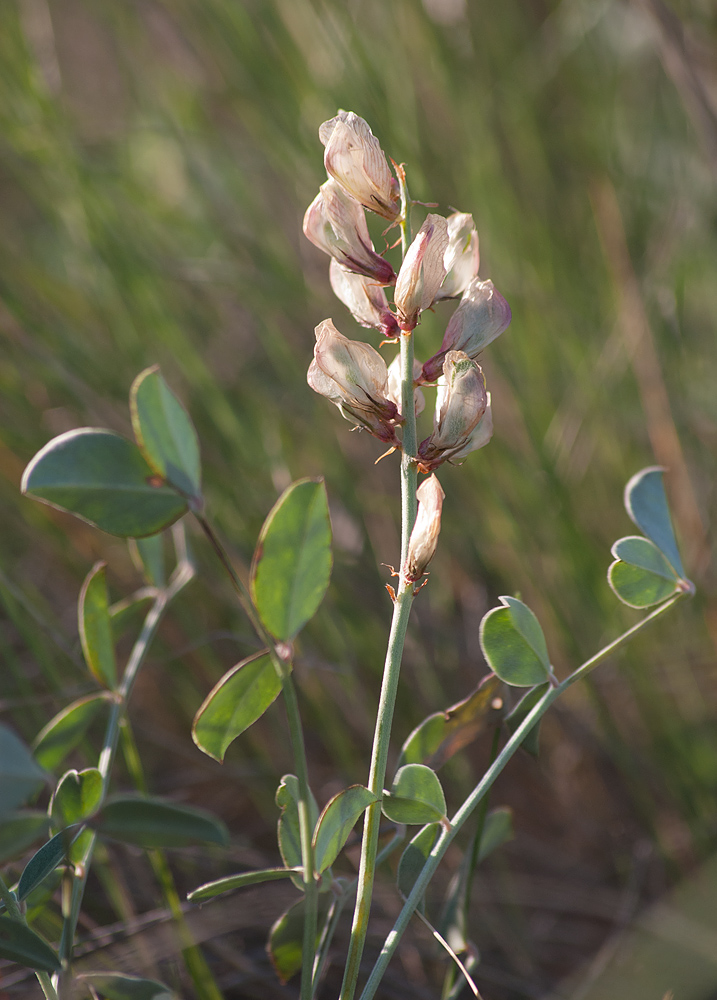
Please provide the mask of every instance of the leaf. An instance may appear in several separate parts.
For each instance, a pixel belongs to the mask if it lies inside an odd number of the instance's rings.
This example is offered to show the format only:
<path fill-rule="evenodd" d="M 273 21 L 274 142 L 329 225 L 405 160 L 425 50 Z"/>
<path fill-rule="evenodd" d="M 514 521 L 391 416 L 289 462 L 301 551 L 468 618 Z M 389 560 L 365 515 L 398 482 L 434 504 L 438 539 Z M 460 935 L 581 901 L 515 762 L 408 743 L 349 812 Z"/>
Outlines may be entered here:
<path fill-rule="evenodd" d="M 685 575 L 675 538 L 663 484 L 664 469 L 657 467 L 648 467 L 635 474 L 627 483 L 624 494 L 624 503 L 629 517 L 666 557 L 678 577 L 683 579 Z"/>
<path fill-rule="evenodd" d="M 267 948 L 272 963 L 279 979 L 283 985 L 301 969 L 302 961 L 303 933 L 305 909 L 305 898 L 302 898 L 279 917 L 270 930 Z M 316 948 L 317 948 L 333 902 L 330 894 L 319 895 L 318 902 Z"/>
<path fill-rule="evenodd" d="M 83 583 L 78 602 L 78 618 L 79 632 L 85 661 L 90 671 L 100 683 L 111 690 L 115 688 L 117 680 L 114 640 L 108 606 L 108 597 L 104 562 L 98 562 L 93 567 Z"/>
<path fill-rule="evenodd" d="M 30 751 L 19 737 L 10 729 L 0 723 L 0 820 L 14 811 L 16 807 L 22 804 L 46 782 L 48 776 L 37 764 Z"/>
<path fill-rule="evenodd" d="M 110 606 L 109 611 L 113 640 L 115 644 L 128 632 L 132 630 L 138 635 L 149 607 L 154 598 L 151 594 L 141 593 L 137 596 L 131 596 Z"/>
<path fill-rule="evenodd" d="M 168 802 L 162 799 L 129 794 L 113 796 L 107 800 L 99 815 L 91 824 L 99 834 L 147 848 L 158 847 L 183 847 L 199 842 L 227 845 L 229 841 L 228 832 L 223 822 L 205 810 Z"/>
<path fill-rule="evenodd" d="M 264 523 L 254 556 L 251 574 L 252 597 L 264 625 L 273 636 L 282 641 L 290 641 L 315 613 L 327 589 L 332 566 L 331 543 L 331 530 L 324 482 L 305 479 L 294 483 L 282 494 Z"/>
<path fill-rule="evenodd" d="M 472 742 L 484 729 L 491 710 L 491 704 L 500 683 L 496 675 L 488 674 L 467 698 L 441 712 L 432 714 L 416 727 L 403 744 L 398 766 L 410 763 L 422 763 L 437 771 L 454 755 Z"/>
<path fill-rule="evenodd" d="M 77 974 L 76 979 L 92 987 L 95 993 L 106 1000 L 172 1000 L 176 995 L 169 987 L 157 981 L 138 977 L 122 973 L 89 972 Z"/>
<path fill-rule="evenodd" d="M 313 837 L 314 863 L 315 873 L 320 874 L 332 865 L 345 844 L 354 826 L 369 804 L 376 801 L 377 797 L 364 786 L 358 784 L 349 787 L 336 794 L 325 806 L 317 822 Z"/>
<path fill-rule="evenodd" d="M 515 732 L 535 706 L 544 696 L 550 688 L 550 683 L 546 682 L 533 688 L 525 694 L 504 720 L 511 735 Z M 538 720 L 521 743 L 521 748 L 537 758 L 539 752 L 539 736 L 541 720 Z"/>
<path fill-rule="evenodd" d="M 51 947 L 37 934 L 24 924 L 5 916 L 0 916 L 0 957 L 35 970 L 49 972 L 56 972 L 60 970 L 61 965 L 58 957 Z"/>
<path fill-rule="evenodd" d="M 299 867 L 291 869 L 282 867 L 246 872 L 222 878 L 200 886 L 187 895 L 187 899 L 191 902 L 203 902 L 223 893 L 251 885 L 290 877 L 297 874 L 301 876 L 303 869 Z"/>
<path fill-rule="evenodd" d="M 102 777 L 97 768 L 89 768 L 82 771 L 70 770 L 63 775 L 53 795 L 49 812 L 54 826 L 63 828 L 79 822 L 93 815 L 101 805 L 103 788 Z"/>
<path fill-rule="evenodd" d="M 146 538 L 129 540 L 130 552 L 134 564 L 142 574 L 147 584 L 159 588 L 164 588 L 166 581 L 164 535 L 162 533 Z"/>
<path fill-rule="evenodd" d="M 508 807 L 497 807 L 489 812 L 486 817 L 481 837 L 477 860 L 478 864 L 505 843 L 514 838 L 514 834 L 512 818 L 512 810 Z"/>
<path fill-rule="evenodd" d="M 55 508 L 69 512 L 109 533 L 123 537 L 140 537 L 157 533 L 174 522 L 187 511 L 186 502 L 170 487 L 160 481 L 135 444 L 110 431 L 92 428 L 83 428 L 67 432 L 51 440 L 32 460 L 25 470 L 22 480 L 22 492 Z"/>
<path fill-rule="evenodd" d="M 64 861 L 72 843 L 80 830 L 79 826 L 68 827 L 54 836 L 37 851 L 24 868 L 17 886 L 17 896 L 20 901 L 24 900 L 52 872 Z"/>
<path fill-rule="evenodd" d="M 298 804 L 300 796 L 298 778 L 292 774 L 283 775 L 274 799 L 281 812 L 278 824 L 278 844 L 282 859 L 287 868 L 299 868 L 303 872 Z M 309 813 L 311 829 L 314 830 L 318 818 L 318 808 L 314 796 L 310 793 Z M 299 876 L 292 876 L 292 881 L 296 887 L 303 891 L 303 874 Z"/>
<path fill-rule="evenodd" d="M 487 662 L 496 675 L 507 684 L 515 686 L 531 686 L 542 682 L 550 675 L 551 670 L 547 649 L 541 627 L 532 611 L 522 602 L 512 597 L 503 597 L 499 598 L 504 606 L 492 609 L 484 617 L 480 626 L 480 644 Z"/>
<path fill-rule="evenodd" d="M 195 429 L 185 409 L 169 388 L 156 365 L 140 373 L 133 383 L 130 394 L 130 408 L 133 429 L 142 454 L 154 471 L 183 495 L 201 504 L 201 470 L 198 437 Z"/>
<path fill-rule="evenodd" d="M 408 764 L 398 769 L 390 791 L 384 791 L 382 803 L 382 811 L 387 818 L 396 823 L 414 825 L 438 822 L 445 819 L 446 813 L 445 797 L 439 779 L 433 770 L 421 764 Z"/>
<path fill-rule="evenodd" d="M 409 896 L 437 839 L 440 829 L 440 823 L 431 823 L 419 831 L 405 848 L 399 862 L 397 874 L 397 887 L 404 897 Z"/>
<path fill-rule="evenodd" d="M 41 731 L 35 739 L 33 745 L 36 759 L 40 766 L 50 770 L 56 768 L 73 749 L 79 744 L 99 710 L 104 706 L 109 706 L 110 696 L 105 692 L 81 698 L 65 708 L 52 719 Z"/>
<path fill-rule="evenodd" d="M 659 603 L 671 596 L 679 590 L 679 581 L 672 567 L 663 554 L 653 542 L 640 536 L 630 536 L 619 540 L 613 545 L 612 553 L 617 559 L 608 569 L 608 582 L 620 600 L 632 607 L 642 608 Z"/>
<path fill-rule="evenodd" d="M 0 825 L 0 864 L 5 862 L 21 854 L 38 839 L 46 837 L 49 826 L 49 818 L 45 812 L 27 810 L 9 814 Z"/>
<path fill-rule="evenodd" d="M 204 752 L 218 761 L 223 761 L 227 749 L 233 741 L 263 715 L 281 691 L 282 683 L 268 653 L 262 652 L 242 661 L 221 678 L 206 698 L 195 716 L 192 729 L 192 737 L 196 745 Z"/>

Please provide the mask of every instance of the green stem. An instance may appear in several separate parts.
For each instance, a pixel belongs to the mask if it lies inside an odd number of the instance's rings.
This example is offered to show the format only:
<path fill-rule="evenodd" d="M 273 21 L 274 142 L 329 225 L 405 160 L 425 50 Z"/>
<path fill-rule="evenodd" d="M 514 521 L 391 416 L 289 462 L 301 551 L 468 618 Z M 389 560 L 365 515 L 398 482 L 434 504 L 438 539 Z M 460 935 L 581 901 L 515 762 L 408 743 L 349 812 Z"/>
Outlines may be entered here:
<path fill-rule="evenodd" d="M 274 639 L 264 627 L 254 607 L 249 591 L 235 570 L 221 541 L 212 526 L 203 514 L 194 512 L 198 521 L 229 577 L 241 606 L 261 641 L 268 649 L 274 666 L 281 680 L 299 789 L 298 807 L 305 900 L 305 915 L 302 958 L 301 1000 L 311 1000 L 313 993 L 313 973 L 316 944 L 318 897 L 318 885 L 314 875 L 314 866 L 312 840 L 313 828 L 311 820 L 310 795 L 307 760 L 297 696 L 291 673 L 291 665 L 279 653 Z"/>
<path fill-rule="evenodd" d="M 145 618 L 140 634 L 132 649 L 123 677 L 112 704 L 98 765 L 102 778 L 102 802 L 106 797 L 119 736 L 120 729 L 135 680 L 156 632 L 162 615 L 171 601 L 192 579 L 194 571 L 190 563 L 180 561 L 167 588 L 158 592 L 154 602 Z M 68 912 L 64 919 L 60 943 L 60 957 L 63 964 L 64 979 L 70 964 L 78 919 L 96 843 L 96 835 L 92 834 L 81 857 L 75 867 L 76 874 L 73 880 Z"/>
<path fill-rule="evenodd" d="M 368 787 L 378 798 L 365 812 L 356 901 L 340 1000 L 352 1000 L 355 993 L 368 926 L 375 873 L 381 814 L 381 801 L 385 779 L 391 730 L 406 632 L 414 596 L 413 583 L 407 584 L 401 575 L 394 605 L 373 742 Z M 417 449 L 413 368 L 414 354 L 412 333 L 402 333 L 400 337 L 401 359 L 401 411 L 405 421 L 402 432 L 401 481 L 401 567 L 405 564 L 410 536 L 415 521 L 417 508 L 416 493 L 417 470 L 415 460 Z M 401 231 L 404 257 L 410 241 L 410 200 L 402 171 L 399 175 L 402 205 Z"/>
<path fill-rule="evenodd" d="M 644 629 L 651 625 L 688 594 L 682 593 L 676 595 L 616 639 L 584 663 L 559 685 L 550 688 L 513 734 L 495 761 L 443 831 L 433 848 L 413 889 L 386 940 L 359 1000 L 372 1000 L 388 964 L 398 945 L 399 941 L 447 849 L 460 829 L 490 789 L 495 781 L 531 730 L 554 702 L 571 686 L 584 677 Z"/>

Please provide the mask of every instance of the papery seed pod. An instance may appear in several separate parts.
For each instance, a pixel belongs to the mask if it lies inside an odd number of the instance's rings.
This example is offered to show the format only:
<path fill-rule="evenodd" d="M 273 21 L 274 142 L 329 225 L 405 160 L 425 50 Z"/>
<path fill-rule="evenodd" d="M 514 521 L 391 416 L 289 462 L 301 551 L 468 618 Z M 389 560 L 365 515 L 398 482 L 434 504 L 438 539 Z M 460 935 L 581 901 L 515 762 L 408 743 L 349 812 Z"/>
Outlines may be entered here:
<path fill-rule="evenodd" d="M 443 378 L 439 381 L 434 419 L 434 429 L 432 434 L 419 445 L 418 452 L 419 467 L 424 471 L 431 471 L 443 462 L 463 456 L 471 440 L 471 436 L 486 411 L 488 400 L 483 373 L 479 366 L 463 352 L 453 351 L 446 356 L 443 368 Z"/>
<path fill-rule="evenodd" d="M 330 180 L 322 185 L 319 193 L 305 213 L 303 224 L 303 232 L 312 243 L 337 261 L 348 270 L 368 277 L 381 285 L 393 284 L 395 276 L 392 266 L 375 252 L 368 230 L 364 211 L 360 204 L 348 195 L 337 182 Z"/>
<path fill-rule="evenodd" d="M 448 242 L 448 236 L 446 219 L 440 215 L 429 214 L 407 251 L 396 280 L 394 300 L 397 311 L 399 326 L 406 331 L 412 330 L 417 324 L 419 313 L 430 307 L 446 274 L 444 260 Z"/>
<path fill-rule="evenodd" d="M 396 316 L 391 312 L 384 290 L 375 280 L 347 270 L 332 258 L 329 273 L 331 286 L 335 294 L 348 308 L 354 317 L 362 326 L 377 329 L 387 338 L 394 338 L 399 332 Z"/>
<path fill-rule="evenodd" d="M 410 536 L 406 561 L 403 568 L 402 576 L 407 583 L 415 583 L 421 579 L 436 550 L 441 524 L 441 514 L 443 501 L 445 495 L 436 476 L 432 475 L 421 483 L 417 490 L 418 507 L 416 519 Z"/>
<path fill-rule="evenodd" d="M 463 294 L 469 284 L 478 274 L 480 257 L 478 234 L 471 214 L 456 212 L 447 218 L 447 226 L 449 241 L 444 260 L 447 273 L 441 286 L 435 297 L 435 301 L 457 297 Z"/>
<path fill-rule="evenodd" d="M 384 152 L 366 121 L 354 113 L 341 110 L 333 119 L 323 123 L 319 129 L 319 137 L 325 148 L 324 162 L 328 175 L 333 178 L 355 199 L 365 207 L 391 221 L 397 218 L 399 211 L 397 184 L 390 171 Z"/>
<path fill-rule="evenodd" d="M 424 364 L 422 376 L 424 382 L 434 382 L 440 375 L 448 351 L 462 351 L 475 360 L 483 349 L 506 330 L 511 320 L 511 310 L 507 302 L 494 287 L 492 281 L 475 278 L 467 287 L 459 305 L 448 323 L 440 350 L 437 354 Z"/>
<path fill-rule="evenodd" d="M 486 392 L 486 408 L 483 415 L 469 436 L 462 448 L 450 456 L 450 463 L 456 464 L 472 452 L 480 449 L 489 443 L 493 435 L 493 424 L 491 400 L 491 392 Z"/>
<path fill-rule="evenodd" d="M 394 402 L 403 416 L 401 394 L 401 357 L 398 353 L 394 359 L 388 367 L 388 398 Z M 425 405 L 425 396 L 421 389 L 417 387 L 414 390 L 414 403 L 416 416 L 423 412 Z M 421 363 L 414 358 L 413 372 L 415 381 L 421 376 Z"/>
<path fill-rule="evenodd" d="M 312 389 L 337 405 L 346 419 L 367 430 L 381 440 L 396 445 L 395 425 L 402 422 L 397 405 L 388 398 L 388 374 L 386 365 L 380 354 L 368 344 L 347 339 L 337 330 L 331 319 L 326 319 L 315 328 L 316 341 L 313 360 L 307 374 L 307 380 Z"/>

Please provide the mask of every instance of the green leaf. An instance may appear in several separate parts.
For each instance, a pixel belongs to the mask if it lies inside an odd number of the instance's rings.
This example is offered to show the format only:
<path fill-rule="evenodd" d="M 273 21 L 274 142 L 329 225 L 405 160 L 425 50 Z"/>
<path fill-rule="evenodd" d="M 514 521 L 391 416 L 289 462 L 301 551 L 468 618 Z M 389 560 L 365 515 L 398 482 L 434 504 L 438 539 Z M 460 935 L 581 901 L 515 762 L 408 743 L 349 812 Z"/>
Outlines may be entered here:
<path fill-rule="evenodd" d="M 437 771 L 454 755 L 474 740 L 484 729 L 493 710 L 491 704 L 500 684 L 499 680 L 493 673 L 485 677 L 474 691 L 465 699 L 441 712 L 432 714 L 415 728 L 403 744 L 398 767 L 408 763 L 422 763 Z"/>
<path fill-rule="evenodd" d="M 55 716 L 41 731 L 35 739 L 33 745 L 36 759 L 40 766 L 49 770 L 54 770 L 81 741 L 87 730 L 101 708 L 110 706 L 110 696 L 105 692 L 84 697 L 72 703 Z"/>
<path fill-rule="evenodd" d="M 204 752 L 218 761 L 222 762 L 227 749 L 233 741 L 263 715 L 281 691 L 282 684 L 269 654 L 263 651 L 240 662 L 221 679 L 208 695 L 195 716 L 192 729 L 192 737 L 196 745 Z"/>
<path fill-rule="evenodd" d="M 48 776 L 38 765 L 29 750 L 20 738 L 6 726 L 0 724 L 0 820 L 10 814 L 44 784 Z"/>
<path fill-rule="evenodd" d="M 169 987 L 157 981 L 142 978 L 122 973 L 90 972 L 77 974 L 76 979 L 87 984 L 104 1000 L 172 1000 L 176 996 Z"/>
<path fill-rule="evenodd" d="M 480 644 L 487 662 L 495 674 L 507 684 L 515 686 L 531 686 L 542 682 L 550 675 L 551 671 L 547 649 L 541 627 L 532 611 L 522 602 L 512 597 L 500 597 L 503 607 L 494 608 L 485 615 L 480 626 Z"/>
<path fill-rule="evenodd" d="M 37 840 L 46 837 L 49 826 L 49 818 L 45 812 L 27 810 L 9 814 L 0 825 L 0 864 L 5 862 L 21 854 Z"/>
<path fill-rule="evenodd" d="M 127 633 L 133 631 L 138 636 L 150 605 L 154 599 L 153 595 L 140 593 L 139 596 L 132 595 L 126 599 L 113 604 L 109 609 L 110 620 L 113 640 L 115 644 Z"/>
<path fill-rule="evenodd" d="M 438 822 L 446 818 L 446 801 L 439 779 L 433 770 L 421 764 L 407 764 L 398 770 L 390 791 L 384 791 L 382 810 L 385 816 L 393 822 L 403 824 L 414 825 Z"/>
<path fill-rule="evenodd" d="M 533 688 L 525 694 L 504 720 L 511 735 L 515 732 L 535 706 L 544 696 L 550 688 L 550 684 L 546 682 Z M 541 720 L 538 720 L 531 729 L 521 744 L 521 748 L 537 758 L 539 753 L 539 737 Z"/>
<path fill-rule="evenodd" d="M 651 572 L 640 567 L 617 560 L 611 564 L 608 570 L 608 583 L 618 598 L 627 605 L 634 608 L 642 608 L 661 603 L 676 592 L 675 579 L 669 580 L 660 575 Z"/>
<path fill-rule="evenodd" d="M 678 579 L 670 564 L 660 550 L 649 540 L 640 536 L 630 536 L 618 540 L 613 546 L 611 552 L 616 559 L 643 569 L 667 579 L 675 586 Z"/>
<path fill-rule="evenodd" d="M 104 562 L 98 562 L 93 567 L 83 583 L 78 602 L 78 624 L 83 653 L 88 668 L 100 683 L 111 690 L 115 688 L 117 680 L 114 640 L 108 605 L 108 597 Z"/>
<path fill-rule="evenodd" d="M 98 833 L 127 843 L 132 843 L 146 848 L 159 847 L 184 847 L 198 842 L 225 845 L 229 842 L 228 832 L 223 822 L 205 810 L 167 802 L 161 799 L 128 794 L 114 796 L 108 799 L 98 816 L 91 824 Z"/>
<path fill-rule="evenodd" d="M 281 812 L 278 824 L 278 844 L 282 859 L 287 868 L 299 868 L 303 871 L 298 803 L 300 798 L 298 778 L 292 774 L 283 775 L 276 793 L 275 801 Z M 318 808 L 314 796 L 310 793 L 309 811 L 311 828 L 314 829 L 318 818 Z M 292 881 L 296 887 L 303 891 L 303 876 L 292 876 Z"/>
<path fill-rule="evenodd" d="M 629 517 L 666 557 L 679 579 L 685 576 L 673 529 L 663 483 L 663 469 L 659 467 L 648 467 L 635 474 L 628 482 L 625 488 L 624 503 Z"/>
<path fill-rule="evenodd" d="M 55 827 L 63 828 L 79 822 L 93 815 L 100 806 L 102 799 L 102 776 L 97 768 L 89 768 L 82 771 L 70 770 L 62 776 L 52 798 L 49 813 Z"/>
<path fill-rule="evenodd" d="M 131 557 L 136 567 L 143 574 L 146 584 L 162 589 L 166 583 L 165 556 L 165 535 L 161 533 L 146 538 L 130 540 L 129 544 Z"/>
<path fill-rule="evenodd" d="M 24 868 L 17 887 L 17 896 L 20 901 L 24 900 L 52 872 L 64 861 L 73 841 L 79 832 L 79 827 L 75 826 L 67 828 L 54 836 L 37 851 Z"/>
<path fill-rule="evenodd" d="M 140 373 L 133 383 L 130 394 L 130 408 L 133 429 L 142 454 L 154 471 L 183 495 L 201 503 L 201 473 L 199 445 L 196 431 L 185 409 L 169 388 L 156 365 Z"/>
<path fill-rule="evenodd" d="M 305 898 L 302 898 L 277 919 L 270 931 L 267 947 L 268 953 L 280 981 L 283 985 L 301 969 L 302 961 L 303 933 L 305 914 Z M 316 947 L 318 946 L 323 929 L 333 903 L 330 893 L 319 896 L 318 903 Z"/>
<path fill-rule="evenodd" d="M 252 597 L 263 623 L 270 633 L 282 641 L 290 641 L 315 613 L 327 589 L 331 571 L 331 530 L 325 486 L 323 482 L 306 479 L 292 484 L 282 495 L 273 508 L 263 526 L 254 557 L 251 576 Z"/>
<path fill-rule="evenodd" d="M 297 875 L 301 876 L 303 869 L 299 867 L 292 869 L 281 867 L 247 872 L 225 877 L 198 887 L 187 895 L 187 899 L 191 902 L 203 902 L 226 892 L 262 882 L 277 880 Z"/>
<path fill-rule="evenodd" d="M 512 810 L 508 807 L 497 807 L 487 814 L 483 828 L 477 859 L 478 864 L 505 843 L 514 838 L 514 834 L 512 818 Z"/>
<path fill-rule="evenodd" d="M 437 839 L 440 829 L 440 823 L 431 823 L 419 831 L 405 848 L 399 862 L 397 874 L 397 887 L 404 897 L 409 896 Z"/>
<path fill-rule="evenodd" d="M 369 804 L 375 801 L 377 797 L 364 786 L 358 784 L 349 787 L 336 794 L 325 806 L 317 822 L 313 837 L 314 861 L 315 872 L 319 874 L 331 866 L 344 846 L 354 826 Z"/>
<path fill-rule="evenodd" d="M 145 460 L 137 446 L 111 431 L 92 428 L 82 428 L 67 432 L 51 440 L 32 460 L 25 470 L 22 481 L 22 492 L 55 508 L 69 512 L 109 533 L 123 537 L 140 537 L 157 533 L 174 522 L 186 512 L 187 504 L 173 489 L 162 482 Z"/>
<path fill-rule="evenodd" d="M 61 965 L 58 957 L 51 947 L 37 934 L 24 924 L 5 916 L 0 916 L 0 957 L 35 970 L 49 972 L 56 972 L 60 970 Z"/>

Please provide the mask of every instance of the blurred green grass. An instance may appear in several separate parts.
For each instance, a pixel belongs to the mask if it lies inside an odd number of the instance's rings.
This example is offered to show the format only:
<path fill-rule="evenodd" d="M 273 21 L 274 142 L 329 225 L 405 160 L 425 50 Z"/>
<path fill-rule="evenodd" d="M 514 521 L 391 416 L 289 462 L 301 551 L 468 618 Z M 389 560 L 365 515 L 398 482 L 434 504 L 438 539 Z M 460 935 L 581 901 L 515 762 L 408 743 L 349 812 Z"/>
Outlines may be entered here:
<path fill-rule="evenodd" d="M 715 136 L 699 106 L 700 89 L 674 69 L 679 37 L 659 27 L 659 3 L 418 0 L 268 0 L 64 1 L 6 0 L 0 42 L 0 489 L 4 515 L 0 562 L 13 591 L 2 585 L 3 709 L 28 739 L 83 681 L 75 656 L 74 596 L 94 558 L 107 558 L 117 598 L 137 582 L 122 544 L 18 497 L 19 474 L 33 453 L 55 433 L 89 423 L 128 432 L 127 392 L 138 370 L 158 362 L 200 429 L 209 508 L 240 559 L 248 561 L 264 516 L 290 478 L 325 475 L 338 534 L 333 586 L 320 614 L 301 640 L 298 671 L 317 795 L 326 800 L 336 781 L 363 781 L 390 611 L 381 564 L 398 561 L 396 460 L 373 464 L 378 447 L 356 434 L 305 383 L 315 324 L 330 314 L 347 336 L 363 336 L 329 292 L 327 260 L 300 235 L 302 213 L 324 177 L 317 126 L 342 106 L 365 116 L 390 156 L 407 164 L 413 196 L 474 213 L 481 237 L 482 270 L 511 302 L 514 323 L 484 358 L 497 429 L 491 447 L 441 476 L 447 494 L 440 551 L 416 606 L 396 724 L 397 744 L 424 715 L 464 697 L 484 670 L 477 639 L 479 619 L 500 593 L 519 593 L 541 618 L 558 673 L 564 673 L 636 618 L 617 603 L 604 581 L 612 541 L 632 530 L 620 502 L 624 483 L 638 468 L 664 460 L 649 403 L 656 385 L 639 370 L 646 343 L 633 345 L 619 317 L 630 275 L 615 257 L 621 237 L 605 214 L 601 192 L 614 195 L 660 370 L 690 480 L 667 476 L 699 596 L 595 677 L 546 728 L 546 764 L 538 776 L 522 765 L 500 785 L 527 836 L 593 864 L 601 879 L 621 880 L 639 835 L 657 844 L 656 868 L 674 878 L 717 844 L 717 706 L 715 578 L 709 550 L 717 436 Z M 224 811 L 237 834 L 267 845 L 276 780 L 291 766 L 279 709 L 229 751 L 246 789 L 233 801 L 218 770 L 198 761 L 188 735 L 191 717 L 213 681 L 251 648 L 252 639 L 200 538 L 195 539 L 203 577 L 172 616 L 133 708 L 155 790 L 184 794 Z M 686 0 L 674 7 L 686 26 L 685 56 L 708 102 L 715 99 L 717 21 L 708 3 Z M 421 357 L 434 353 L 451 309 L 442 305 L 417 331 Z M 481 747 L 453 771 L 455 800 L 485 760 Z M 545 973 L 554 977 L 577 959 L 566 955 Z M 63 650 L 37 617 L 66 637 Z M 580 833 L 562 832 L 581 811 Z M 586 785 L 566 795 L 583 767 Z"/>

